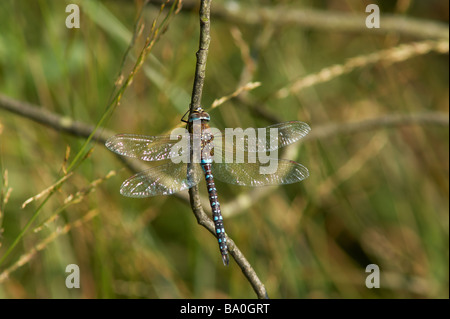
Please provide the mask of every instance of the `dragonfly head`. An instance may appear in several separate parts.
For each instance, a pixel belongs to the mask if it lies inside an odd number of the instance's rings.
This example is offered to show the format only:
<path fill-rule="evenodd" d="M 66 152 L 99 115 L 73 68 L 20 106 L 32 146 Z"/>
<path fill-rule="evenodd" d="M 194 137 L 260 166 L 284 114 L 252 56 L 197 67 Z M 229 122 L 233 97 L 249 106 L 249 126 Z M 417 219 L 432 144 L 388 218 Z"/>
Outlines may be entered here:
<path fill-rule="evenodd" d="M 210 115 L 206 112 L 200 107 L 198 107 L 190 114 L 189 118 L 189 122 L 192 122 L 197 120 L 201 120 L 210 121 Z"/>

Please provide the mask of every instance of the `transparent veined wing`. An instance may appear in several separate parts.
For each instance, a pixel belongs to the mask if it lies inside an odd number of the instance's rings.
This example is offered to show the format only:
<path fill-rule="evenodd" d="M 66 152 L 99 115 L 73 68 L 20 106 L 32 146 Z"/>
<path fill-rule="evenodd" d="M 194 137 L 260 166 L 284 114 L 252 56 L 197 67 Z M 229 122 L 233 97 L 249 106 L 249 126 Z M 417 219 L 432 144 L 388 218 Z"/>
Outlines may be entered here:
<path fill-rule="evenodd" d="M 212 168 L 213 177 L 216 179 L 227 183 L 244 186 L 264 186 L 288 184 L 299 182 L 307 178 L 309 175 L 308 169 L 299 163 L 293 161 L 282 159 L 272 159 L 276 165 L 271 169 L 266 165 L 261 165 L 261 163 L 213 163 Z M 267 172 L 268 174 L 262 173 Z"/>
<path fill-rule="evenodd" d="M 147 161 L 158 161 L 168 159 L 172 159 L 181 155 L 176 148 L 172 147 L 180 141 L 181 137 L 178 139 L 172 139 L 170 135 L 162 136 L 151 136 L 128 134 L 121 134 L 110 137 L 105 144 L 108 149 L 120 155 L 141 159 Z"/>
<path fill-rule="evenodd" d="M 261 141 L 259 137 L 257 140 L 258 145 L 262 145 L 265 150 L 256 150 L 259 151 L 270 151 L 289 145 L 298 141 L 308 134 L 311 130 L 308 124 L 298 121 L 290 121 L 272 125 L 265 128 L 266 132 L 266 138 Z M 277 134 L 272 134 L 270 129 L 274 129 Z"/>
<path fill-rule="evenodd" d="M 238 128 L 221 131 L 211 127 L 214 137 L 214 150 L 218 156 L 225 158 L 226 153 L 233 155 L 234 157 L 242 151 L 247 152 L 263 152 L 272 151 L 296 142 L 309 133 L 310 127 L 305 123 L 298 121 L 290 121 L 276 124 L 263 128 L 256 129 L 254 128 L 242 129 Z M 160 136 L 151 136 L 128 134 L 120 134 L 109 138 L 105 144 L 108 149 L 120 155 L 141 159 L 147 161 L 158 161 L 183 156 L 187 156 L 187 152 L 183 153 L 181 151 L 187 150 L 189 139 L 185 139 L 186 145 L 182 144 L 178 147 L 173 147 L 181 141 L 181 136 L 174 140 L 170 135 Z"/>
<path fill-rule="evenodd" d="M 193 164 L 189 166 L 187 163 L 174 163 L 170 161 L 164 164 L 150 168 L 141 172 L 140 172 L 124 181 L 120 189 L 121 194 L 128 197 L 140 198 L 161 195 L 169 195 L 192 187 L 198 184 L 203 175 L 202 170 L 199 164 Z"/>
<path fill-rule="evenodd" d="M 236 128 L 223 131 L 214 131 L 214 149 L 223 159 L 227 155 L 235 158 L 243 157 L 238 155 L 241 152 L 268 152 L 273 151 L 296 142 L 308 134 L 311 130 L 308 124 L 298 121 L 290 121 L 276 124 L 263 128 L 252 128 L 244 129 Z"/>

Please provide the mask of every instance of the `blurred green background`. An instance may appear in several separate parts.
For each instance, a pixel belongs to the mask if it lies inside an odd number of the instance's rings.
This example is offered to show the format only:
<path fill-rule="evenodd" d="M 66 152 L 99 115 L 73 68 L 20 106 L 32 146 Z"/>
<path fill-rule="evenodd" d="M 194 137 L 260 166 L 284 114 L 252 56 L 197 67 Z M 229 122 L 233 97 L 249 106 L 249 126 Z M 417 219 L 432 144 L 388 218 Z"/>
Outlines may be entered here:
<path fill-rule="evenodd" d="M 416 54 L 395 64 L 380 60 L 280 97 L 277 91 L 335 64 L 343 67 L 348 60 L 415 41 L 434 40 L 390 30 L 372 33 L 359 28 L 344 30 L 284 21 L 282 15 L 276 24 L 267 19 L 254 24 L 238 20 L 267 8 L 269 12 L 315 10 L 327 16 L 342 13 L 364 16 L 368 1 L 268 1 L 214 1 L 211 21 L 211 39 L 202 104 L 207 110 L 214 100 L 230 94 L 248 81 L 261 81 L 261 86 L 210 110 L 214 127 L 264 127 L 278 121 L 300 120 L 308 123 L 317 134 L 295 145 L 282 156 L 299 162 L 309 168 L 310 177 L 301 183 L 259 190 L 217 183 L 227 232 L 251 263 L 272 298 L 449 298 L 449 124 L 382 125 L 370 130 L 345 131 L 346 123 L 428 112 L 449 116 L 449 52 Z M 29 229 L 0 266 L 0 298 L 255 298 L 254 292 L 233 259 L 228 267 L 223 267 L 215 238 L 197 223 L 187 202 L 171 195 L 135 200 L 119 195 L 119 186 L 132 172 L 125 170 L 93 187 L 93 191 L 66 207 L 63 201 L 124 165 L 102 145 L 93 143 L 93 151 L 75 170 L 73 176 L 47 201 Z M 81 29 L 67 29 L 65 8 L 71 1 L 1 0 L 0 5 L 0 94 L 94 126 L 100 120 L 111 100 L 119 72 L 127 75 L 142 47 L 142 40 L 135 44 L 122 67 L 122 59 L 131 40 L 140 2 L 77 0 L 81 13 Z M 160 37 L 105 127 L 115 132 L 160 135 L 176 127 L 189 105 L 199 40 L 198 9 L 191 7 L 187 6 L 174 16 Z M 62 176 L 66 149 L 69 145 L 71 161 L 86 139 L 55 130 L 0 108 L 0 164 L 2 187 L 0 211 L 0 259 L 7 251 L 44 200 L 38 199 L 22 209 L 22 203 L 55 183 Z M 448 26 L 448 1 L 374 1 L 385 14 Z M 67 264 L 78 264 L 81 274 L 81 289 L 68 289 L 65 285 Z M 365 267 L 377 263 L 381 272 L 380 289 L 367 289 Z M 149 4 L 142 13 L 146 23 L 144 38 L 159 11 L 159 5 Z M 332 123 L 341 128 L 334 133 L 321 135 L 317 133 Z M 237 14 L 237 19 L 220 13 L 221 9 Z M 205 182 L 200 183 L 201 195 L 206 196 Z"/>

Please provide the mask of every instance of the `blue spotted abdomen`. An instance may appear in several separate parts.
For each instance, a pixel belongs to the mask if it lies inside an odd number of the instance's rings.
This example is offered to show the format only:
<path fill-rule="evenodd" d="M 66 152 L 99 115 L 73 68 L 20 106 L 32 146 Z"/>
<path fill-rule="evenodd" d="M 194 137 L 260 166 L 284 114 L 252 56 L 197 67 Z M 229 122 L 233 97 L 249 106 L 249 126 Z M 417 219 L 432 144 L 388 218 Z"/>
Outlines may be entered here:
<path fill-rule="evenodd" d="M 217 191 L 215 185 L 213 176 L 211 170 L 211 160 L 202 160 L 201 163 L 205 176 L 206 180 L 210 203 L 212 211 L 212 215 L 215 227 L 216 237 L 217 235 L 220 250 L 222 255 L 223 264 L 228 266 L 229 260 L 227 249 L 228 249 L 226 239 L 224 227 L 223 223 L 223 219 L 220 208 L 220 204 L 218 200 Z"/>

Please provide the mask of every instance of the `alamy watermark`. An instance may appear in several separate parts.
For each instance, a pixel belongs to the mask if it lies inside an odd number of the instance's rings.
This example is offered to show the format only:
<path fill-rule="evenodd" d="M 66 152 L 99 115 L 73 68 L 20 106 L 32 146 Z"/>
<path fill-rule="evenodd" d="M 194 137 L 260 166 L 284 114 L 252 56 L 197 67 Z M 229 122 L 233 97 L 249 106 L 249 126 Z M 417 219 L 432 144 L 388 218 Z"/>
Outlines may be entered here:
<path fill-rule="evenodd" d="M 71 29 L 74 28 L 80 28 L 80 10 L 78 5 L 74 4 L 68 4 L 66 7 L 65 12 L 69 14 L 66 19 L 65 23 L 67 28 Z"/>
<path fill-rule="evenodd" d="M 65 270 L 67 274 L 68 272 L 69 274 L 66 278 L 65 283 L 66 287 L 70 289 L 75 288 L 80 288 L 80 270 L 78 265 L 74 264 L 68 264 Z"/>
<path fill-rule="evenodd" d="M 366 287 L 370 289 L 375 288 L 380 288 L 380 270 L 378 265 L 374 264 L 369 264 L 366 268 L 365 273 L 370 273 L 366 278 L 365 283 Z"/>
<path fill-rule="evenodd" d="M 370 13 L 366 18 L 365 23 L 367 28 L 371 29 L 374 28 L 380 28 L 380 10 L 377 4 L 370 4 L 366 6 L 366 13 Z"/>

